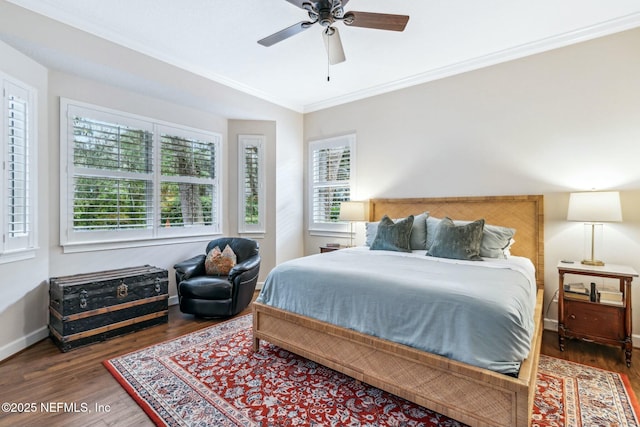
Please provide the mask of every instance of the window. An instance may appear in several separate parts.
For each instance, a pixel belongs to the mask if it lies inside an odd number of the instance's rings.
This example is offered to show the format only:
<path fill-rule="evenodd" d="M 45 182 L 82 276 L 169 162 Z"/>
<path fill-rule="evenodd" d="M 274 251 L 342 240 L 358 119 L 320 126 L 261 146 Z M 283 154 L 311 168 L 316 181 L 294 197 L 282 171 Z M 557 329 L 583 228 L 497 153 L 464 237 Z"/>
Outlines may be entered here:
<path fill-rule="evenodd" d="M 206 139 L 205 135 L 192 134 L 188 136 L 176 129 L 162 127 L 160 136 L 161 144 L 161 181 L 160 202 L 161 208 L 160 227 L 173 227 L 212 226 L 217 223 L 218 211 L 218 203 L 212 203 L 218 199 L 217 172 L 217 155 L 218 147 Z"/>
<path fill-rule="evenodd" d="M 354 163 L 355 153 L 355 134 L 342 136 L 311 142 L 309 151 L 310 191 L 309 189 L 310 209 L 309 229 L 323 231 L 347 231 L 346 225 L 338 220 L 341 202 L 350 200 L 353 189 Z"/>
<path fill-rule="evenodd" d="M 0 157 L 2 164 L 2 186 L 0 190 L 1 200 L 0 209 L 2 213 L 2 221 L 0 225 L 2 233 L 2 240 L 0 248 L 0 262 L 5 262 L 33 257 L 36 242 L 35 235 L 36 216 L 35 211 L 36 189 L 35 122 L 35 90 L 0 74 L 0 79 L 2 83 L 3 97 L 2 111 L 3 118 L 0 124 L 2 132 L 2 150 Z"/>
<path fill-rule="evenodd" d="M 265 200 L 264 177 L 264 151 L 265 137 L 262 135 L 239 135 L 238 139 L 239 143 L 239 168 L 239 233 L 265 233 Z"/>
<path fill-rule="evenodd" d="M 61 158 L 62 164 L 61 181 L 61 241 L 63 245 L 123 241 L 131 241 L 217 233 L 220 229 L 219 220 L 219 164 L 220 138 L 218 134 L 186 128 L 120 112 L 61 99 Z"/>

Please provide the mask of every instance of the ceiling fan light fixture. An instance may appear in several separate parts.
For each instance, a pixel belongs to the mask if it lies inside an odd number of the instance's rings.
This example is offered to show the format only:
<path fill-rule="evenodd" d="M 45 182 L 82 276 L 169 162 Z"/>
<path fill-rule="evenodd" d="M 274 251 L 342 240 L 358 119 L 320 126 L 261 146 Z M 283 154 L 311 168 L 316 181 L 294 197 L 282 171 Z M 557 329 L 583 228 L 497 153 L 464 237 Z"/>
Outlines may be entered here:
<path fill-rule="evenodd" d="M 323 39 L 327 53 L 328 57 L 328 61 L 330 65 L 334 65 L 345 61 L 346 59 L 338 29 L 332 26 L 328 26 L 323 33 Z"/>
<path fill-rule="evenodd" d="M 271 46 L 299 33 L 318 23 L 325 27 L 323 37 L 328 54 L 329 64 L 333 65 L 346 60 L 338 31 L 333 25 L 336 21 L 340 21 L 349 26 L 392 31 L 403 31 L 410 16 L 379 13 L 353 11 L 345 12 L 344 7 L 350 0 L 285 0 L 306 11 L 312 21 L 308 22 L 300 22 L 273 34 L 258 41 L 263 46 Z"/>

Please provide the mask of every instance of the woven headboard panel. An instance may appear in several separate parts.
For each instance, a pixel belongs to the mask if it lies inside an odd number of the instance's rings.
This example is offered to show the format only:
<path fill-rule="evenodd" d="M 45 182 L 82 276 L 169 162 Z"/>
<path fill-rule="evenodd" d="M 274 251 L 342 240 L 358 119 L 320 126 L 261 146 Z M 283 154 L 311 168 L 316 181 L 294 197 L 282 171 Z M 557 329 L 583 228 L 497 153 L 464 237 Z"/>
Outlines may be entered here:
<path fill-rule="evenodd" d="M 385 214 L 392 218 L 399 218 L 428 211 L 431 216 L 441 218 L 447 216 L 455 220 L 473 220 L 484 218 L 487 224 L 499 225 L 517 229 L 514 238 L 516 242 L 511 249 L 511 254 L 529 258 L 536 267 L 537 288 L 544 288 L 544 208 L 542 195 L 523 195 L 517 196 L 448 197 L 435 198 L 375 199 L 371 199 L 369 203 L 369 215 L 370 221 L 378 221 Z"/>

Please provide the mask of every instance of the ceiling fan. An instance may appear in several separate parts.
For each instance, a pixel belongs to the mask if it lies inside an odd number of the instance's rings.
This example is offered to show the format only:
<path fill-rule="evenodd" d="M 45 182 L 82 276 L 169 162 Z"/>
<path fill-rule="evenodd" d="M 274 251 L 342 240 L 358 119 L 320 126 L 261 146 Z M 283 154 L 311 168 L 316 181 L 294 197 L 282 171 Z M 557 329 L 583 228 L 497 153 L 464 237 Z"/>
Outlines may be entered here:
<path fill-rule="evenodd" d="M 290 3 L 308 12 L 309 21 L 302 21 L 277 32 L 258 41 L 261 45 L 268 47 L 295 35 L 318 23 L 324 27 L 323 37 L 329 60 L 329 64 L 333 65 L 345 61 L 346 59 L 337 28 L 332 25 L 336 22 L 341 21 L 348 26 L 397 31 L 404 31 L 410 16 L 365 12 L 351 11 L 345 12 L 344 7 L 350 0 L 285 0 Z"/>

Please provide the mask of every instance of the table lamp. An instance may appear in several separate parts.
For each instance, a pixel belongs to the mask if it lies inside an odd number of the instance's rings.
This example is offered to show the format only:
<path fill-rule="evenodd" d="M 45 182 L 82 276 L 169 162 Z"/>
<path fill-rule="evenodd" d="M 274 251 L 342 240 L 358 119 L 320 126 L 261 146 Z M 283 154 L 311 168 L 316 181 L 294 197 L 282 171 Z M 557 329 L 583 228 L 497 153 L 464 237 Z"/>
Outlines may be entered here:
<path fill-rule="evenodd" d="M 356 221 L 366 221 L 366 203 L 363 201 L 347 201 L 341 203 L 340 207 L 339 220 L 342 221 L 350 221 L 350 247 L 354 246 L 353 245 L 353 223 Z"/>
<path fill-rule="evenodd" d="M 619 192 L 615 191 L 607 192 L 599 192 L 594 191 L 590 192 L 570 193 L 567 220 L 583 222 L 591 228 L 591 248 L 590 259 L 585 259 L 580 262 L 586 265 L 603 266 L 605 262 L 595 259 L 595 225 L 607 222 L 618 222 L 622 221 L 622 216 Z"/>

